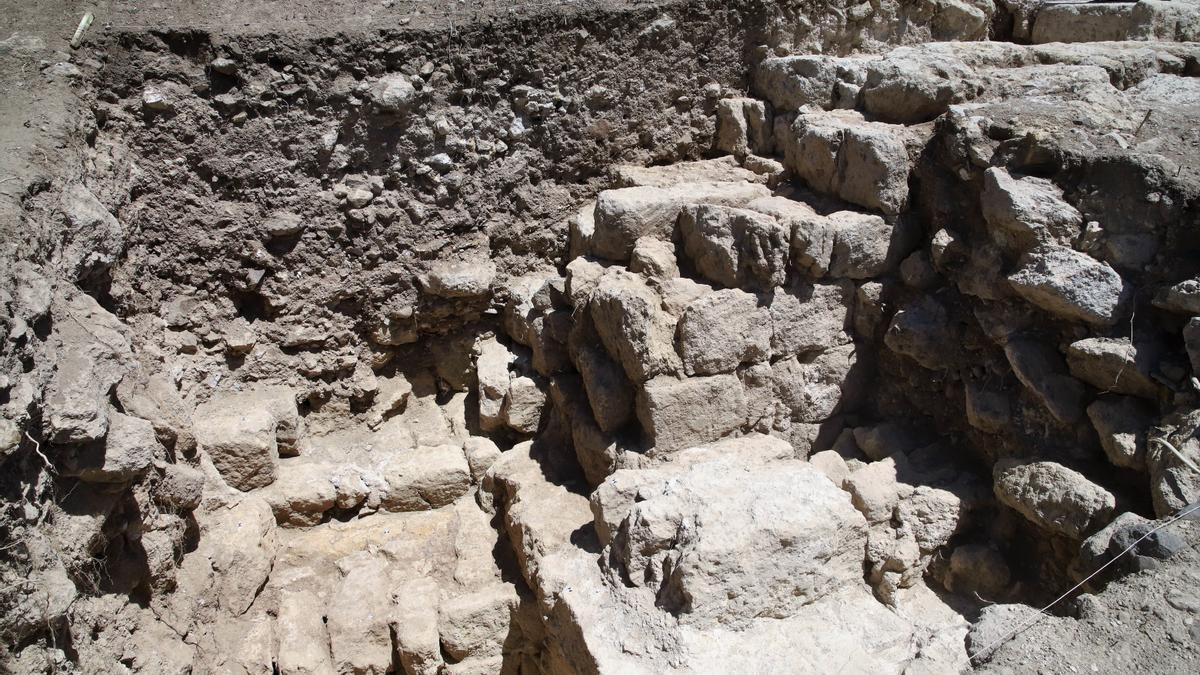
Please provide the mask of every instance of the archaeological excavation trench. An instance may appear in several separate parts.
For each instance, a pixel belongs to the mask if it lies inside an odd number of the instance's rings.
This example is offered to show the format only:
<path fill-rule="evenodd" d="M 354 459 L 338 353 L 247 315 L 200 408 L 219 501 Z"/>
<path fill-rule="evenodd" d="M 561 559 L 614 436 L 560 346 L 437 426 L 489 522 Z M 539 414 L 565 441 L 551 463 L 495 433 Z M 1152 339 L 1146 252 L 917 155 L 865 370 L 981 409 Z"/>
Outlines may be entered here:
<path fill-rule="evenodd" d="M 367 28 L 345 22 L 367 9 L 297 2 L 312 22 L 156 22 L 154 14 L 100 16 L 76 49 L 31 31 L 0 35 L 9 91 L 0 142 L 32 137 L 27 165 L 6 161 L 0 375 L 0 672 L 500 674 L 902 672 L 1193 672 L 1200 653 L 1200 535 L 1191 523 L 1200 485 L 1200 5 L 1188 0 L 1049 5 L 1032 0 L 886 0 L 882 2 L 693 1 L 495 6 L 489 3 L 383 3 Z"/>

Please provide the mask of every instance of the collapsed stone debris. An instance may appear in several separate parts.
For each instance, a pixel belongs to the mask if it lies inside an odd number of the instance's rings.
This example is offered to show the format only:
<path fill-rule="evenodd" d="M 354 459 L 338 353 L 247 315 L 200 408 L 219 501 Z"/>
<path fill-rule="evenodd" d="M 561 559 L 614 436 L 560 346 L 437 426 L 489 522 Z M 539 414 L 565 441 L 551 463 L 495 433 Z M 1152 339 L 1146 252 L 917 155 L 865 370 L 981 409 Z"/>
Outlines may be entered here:
<path fill-rule="evenodd" d="M 681 2 L 481 19 L 464 29 L 462 54 L 448 54 L 444 25 L 381 32 L 357 45 L 319 35 L 113 32 L 74 53 L 72 135 L 56 173 L 28 177 L 14 211 L 20 223 L 54 223 L 6 249 L 0 419 L 1 488 L 0 661 L 10 672 L 335 673 L 410 675 L 773 672 L 939 672 L 1146 668 L 1184 672 L 1197 656 L 1194 526 L 1186 520 L 1156 529 L 1200 500 L 1200 269 L 1197 265 L 1200 6 L 1188 0 L 1068 4 L 944 0 L 799 8 L 787 2 Z M 1011 635 L 1039 607 L 1082 581 L 1082 589 L 1029 632 Z M 0 59 L 67 56 L 9 38 Z M 1118 656 L 1091 649 L 1122 641 Z"/>

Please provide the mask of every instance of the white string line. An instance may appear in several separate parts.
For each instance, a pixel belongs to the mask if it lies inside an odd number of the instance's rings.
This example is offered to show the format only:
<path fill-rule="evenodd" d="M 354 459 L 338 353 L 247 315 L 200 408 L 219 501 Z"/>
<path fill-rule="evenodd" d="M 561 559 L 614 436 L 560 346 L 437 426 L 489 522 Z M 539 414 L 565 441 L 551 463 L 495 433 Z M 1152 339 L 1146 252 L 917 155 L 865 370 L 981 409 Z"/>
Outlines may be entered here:
<path fill-rule="evenodd" d="M 981 649 L 968 656 L 968 664 L 1002 644 L 1006 641 L 1037 623 L 1044 616 L 1048 616 L 1047 611 L 1055 605 L 1070 595 L 1135 548 L 1143 541 L 1161 529 L 1172 524 L 1196 511 L 1200 511 L 1200 501 L 1193 504 L 1170 519 L 1156 526 L 1132 544 L 1070 589 L 1041 609 L 1027 622 Z"/>

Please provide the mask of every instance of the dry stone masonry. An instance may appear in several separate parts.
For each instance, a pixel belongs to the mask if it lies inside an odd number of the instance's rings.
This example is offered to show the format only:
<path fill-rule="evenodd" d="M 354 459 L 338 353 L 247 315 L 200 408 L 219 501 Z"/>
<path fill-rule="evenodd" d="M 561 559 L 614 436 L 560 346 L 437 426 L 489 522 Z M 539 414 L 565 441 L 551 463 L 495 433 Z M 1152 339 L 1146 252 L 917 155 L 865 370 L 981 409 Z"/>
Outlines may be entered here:
<path fill-rule="evenodd" d="M 34 63 L 39 85 L 63 101 L 56 164 L 18 171 L 19 198 L 5 204 L 0 365 L 0 670 L 11 672 L 598 675 L 602 673 L 1193 671 L 1200 652 L 1196 517 L 1166 523 L 1200 501 L 1200 4 L 1190 0 L 1108 3 L 960 0 L 807 3 L 680 1 L 498 10 L 484 1 L 465 23 L 432 13 L 349 35 L 309 24 L 295 34 L 109 27 L 66 54 L 18 33 L 0 43 L 0 65 Z M 1014 634 L 1044 604 L 1082 583 L 1040 623 Z"/>

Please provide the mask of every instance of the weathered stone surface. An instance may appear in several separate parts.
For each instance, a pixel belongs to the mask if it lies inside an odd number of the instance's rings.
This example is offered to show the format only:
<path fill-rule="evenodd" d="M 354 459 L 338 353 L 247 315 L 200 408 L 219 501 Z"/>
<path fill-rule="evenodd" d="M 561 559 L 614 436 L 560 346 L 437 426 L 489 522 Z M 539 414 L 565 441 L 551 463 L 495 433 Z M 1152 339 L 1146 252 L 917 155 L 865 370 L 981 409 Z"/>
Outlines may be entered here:
<path fill-rule="evenodd" d="M 505 508 L 505 528 L 512 542 L 518 564 L 527 583 L 535 589 L 540 588 L 539 577 L 541 566 L 546 558 L 567 547 L 573 547 L 572 534 L 591 521 L 591 513 L 586 497 L 569 491 L 565 486 L 551 482 L 533 452 L 533 442 L 526 442 L 517 445 L 503 455 L 487 472 L 483 485 Z"/>
<path fill-rule="evenodd" d="M 211 566 L 213 577 L 203 590 L 206 598 L 215 598 L 217 606 L 235 615 L 243 614 L 254 602 L 270 574 L 275 558 L 277 542 L 275 519 L 268 503 L 257 495 L 241 495 L 238 501 L 195 512 L 201 531 L 197 554 Z"/>
<path fill-rule="evenodd" d="M 970 544 L 956 547 L 950 557 L 949 569 L 945 582 L 948 589 L 954 592 L 968 594 L 975 593 L 985 598 L 1002 597 L 1009 589 L 1011 572 L 1002 555 L 990 546 L 978 544 Z"/>
<path fill-rule="evenodd" d="M 379 78 L 371 87 L 370 91 L 372 100 L 379 109 L 386 113 L 396 113 L 405 112 L 412 104 L 417 96 L 416 90 L 406 75 L 399 73 L 392 73 Z"/>
<path fill-rule="evenodd" d="M 321 521 L 322 515 L 337 503 L 337 490 L 331 480 L 337 467 L 331 464 L 292 460 L 285 460 L 278 466 L 277 479 L 261 493 L 270 505 L 278 523 L 305 526 L 315 525 Z"/>
<path fill-rule="evenodd" d="M 226 483 L 239 490 L 246 491 L 267 486 L 275 480 L 277 471 L 278 449 L 276 438 L 276 418 L 265 408 L 240 409 L 221 405 L 207 405 L 199 407 L 194 418 L 194 429 L 198 448 L 208 455 Z"/>
<path fill-rule="evenodd" d="M 469 658 L 484 658 L 500 656 L 518 600 L 515 588 L 510 584 L 495 584 L 480 591 L 455 598 L 441 604 L 439 608 L 439 631 L 442 648 L 455 662 Z"/>
<path fill-rule="evenodd" d="M 1183 333 L 1184 344 L 1194 373 L 1200 373 L 1200 317 L 1190 319 L 1185 326 Z"/>
<path fill-rule="evenodd" d="M 103 438 L 108 428 L 109 393 L 133 367 L 128 331 L 115 316 L 105 310 L 90 296 L 78 291 L 61 290 L 54 295 L 51 307 L 54 329 L 50 339 L 58 346 L 58 358 L 45 395 L 43 425 L 47 438 L 53 443 L 83 443 Z"/>
<path fill-rule="evenodd" d="M 853 504 L 869 523 L 878 523 L 890 521 L 899 501 L 899 489 L 896 477 L 896 460 L 890 457 L 869 464 L 849 474 L 844 481 L 844 487 L 851 497 Z"/>
<path fill-rule="evenodd" d="M 996 11 L 996 7 L 992 0 L 940 0 L 937 4 L 937 10 L 931 26 L 934 35 L 937 39 L 952 40 L 977 40 L 986 38 L 992 17 Z"/>
<path fill-rule="evenodd" d="M 1117 517 L 1108 525 L 1085 540 L 1080 547 L 1078 556 L 1071 568 L 1071 573 L 1081 580 L 1100 570 L 1108 563 L 1112 562 L 1098 579 L 1107 580 L 1124 573 L 1158 568 L 1158 561 L 1168 559 L 1186 547 L 1184 539 L 1170 529 L 1164 529 L 1150 534 L 1157 524 L 1132 512 L 1126 512 Z"/>
<path fill-rule="evenodd" d="M 708 280 L 726 287 L 746 287 L 754 289 L 768 289 L 786 283 L 789 249 L 791 241 L 791 227 L 768 215 L 751 210 L 701 204 L 683 208 L 679 223 L 685 251 L 698 271 Z"/>
<path fill-rule="evenodd" d="M 328 646 L 329 642 L 324 620 L 326 606 L 313 592 L 302 590 L 284 591 L 280 596 L 277 620 L 277 631 L 279 638 L 277 665 L 281 675 L 327 675 L 335 672 Z"/>
<path fill-rule="evenodd" d="M 1130 291 L 1119 275 L 1108 265 L 1079 252 L 1064 247 L 1042 247 L 1029 252 L 1022 256 L 1019 267 L 1008 279 L 1014 290 L 1028 301 L 1050 313 L 1068 320 L 1077 320 L 1099 325 L 1112 325 L 1122 317 Z"/>
<path fill-rule="evenodd" d="M 637 415 L 645 433 L 647 446 L 653 446 L 662 454 L 694 445 L 713 441 L 738 429 L 745 423 L 747 415 L 745 394 L 738 379 L 732 373 L 705 377 L 695 377 L 680 380 L 670 376 L 660 376 L 647 382 L 637 396 Z"/>
<path fill-rule="evenodd" d="M 1011 406 L 1008 395 L 1002 391 L 989 389 L 975 383 L 969 383 L 964 389 L 964 404 L 968 423 L 972 426 L 987 433 L 999 433 L 1009 424 L 1011 417 Z"/>
<path fill-rule="evenodd" d="M 331 596 L 327 612 L 327 626 L 333 663 L 336 672 L 369 675 L 383 675 L 392 671 L 392 641 L 389 621 L 393 606 L 386 561 L 381 557 L 364 552 L 349 556 L 341 561 L 344 575 Z"/>
<path fill-rule="evenodd" d="M 726 289 L 706 295 L 689 304 L 678 324 L 679 345 L 685 371 L 689 375 L 708 375 L 732 371 L 742 364 L 760 362 L 768 359 L 771 353 L 772 324 L 770 314 L 766 307 L 761 306 L 757 297 L 738 289 Z"/>
<path fill-rule="evenodd" d="M 440 592 L 435 582 L 426 577 L 405 582 L 397 591 L 398 603 L 392 624 L 392 629 L 395 636 L 395 648 L 401 665 L 406 675 L 438 675 L 445 665 L 442 658 L 438 627 L 438 609 Z"/>
<path fill-rule="evenodd" d="M 619 364 L 614 362 L 603 349 L 588 345 L 579 351 L 576 362 L 594 419 L 599 428 L 607 432 L 613 432 L 624 426 L 632 418 L 634 403 L 634 389 Z"/>
<path fill-rule="evenodd" d="M 595 255 L 617 261 L 627 261 L 637 239 L 646 236 L 670 240 L 675 229 L 680 207 L 690 203 L 703 203 L 738 206 L 758 198 L 768 196 L 770 191 L 761 184 L 735 182 L 713 183 L 680 183 L 667 187 L 631 187 L 604 191 L 598 196 L 595 217 L 595 230 L 591 242 L 591 250 Z"/>
<path fill-rule="evenodd" d="M 164 507 L 178 511 L 190 511 L 199 506 L 204 493 L 204 476 L 202 472 L 185 464 L 174 463 L 165 465 L 162 470 L 162 479 L 153 494 L 155 501 Z"/>
<path fill-rule="evenodd" d="M 515 356 L 502 344 L 493 337 L 481 341 L 476 348 L 477 352 L 476 369 L 478 382 L 479 420 L 481 428 L 485 431 L 492 431 L 501 427 L 503 423 L 501 413 L 505 399 L 509 390 L 509 365 L 515 360 Z"/>
<path fill-rule="evenodd" d="M 571 305 L 576 308 L 585 308 L 593 292 L 607 269 L 605 265 L 587 258 L 577 257 L 569 262 L 566 266 L 566 276 L 565 289 Z"/>
<path fill-rule="evenodd" d="M 626 165 L 619 165 L 612 170 L 618 187 L 668 187 L 683 183 L 715 183 L 762 182 L 761 177 L 740 165 L 738 158 L 731 156 L 724 156 L 711 159 L 679 162 L 664 165 L 644 166 L 634 164 Z"/>
<path fill-rule="evenodd" d="M 857 361 L 856 346 L 851 343 L 822 352 L 810 362 L 800 362 L 794 357 L 779 360 L 772 364 L 775 392 L 779 401 L 790 410 L 793 420 L 801 422 L 814 423 L 826 420 L 856 398 L 858 387 L 853 371 Z"/>
<path fill-rule="evenodd" d="M 872 460 L 881 461 L 898 453 L 907 453 L 919 447 L 920 441 L 906 426 L 892 422 L 884 422 L 879 424 L 855 427 L 852 431 L 854 445 L 867 457 Z"/>
<path fill-rule="evenodd" d="M 865 82 L 862 89 L 862 98 L 865 110 L 883 121 L 906 124 L 927 121 L 946 111 L 950 104 L 960 102 L 968 98 L 974 78 L 970 69 L 953 55 L 930 55 L 917 48 L 897 48 L 884 57 L 869 63 Z"/>
<path fill-rule="evenodd" d="M 501 452 L 494 442 L 483 436 L 472 436 L 464 442 L 463 450 L 468 464 L 472 480 L 478 482 L 490 467 L 500 456 Z"/>
<path fill-rule="evenodd" d="M 1164 419 L 1151 431 L 1147 446 L 1146 461 L 1150 476 L 1150 490 L 1155 513 L 1160 518 L 1168 517 L 1200 499 L 1200 476 L 1188 463 L 1200 466 L 1200 411 L 1189 410 Z M 1174 450 L 1167 448 L 1168 443 Z"/>
<path fill-rule="evenodd" d="M 478 298 L 488 296 L 496 276 L 496 265 L 492 260 L 485 261 L 457 262 L 442 262 L 435 264 L 429 272 L 421 277 L 423 289 L 429 294 L 443 298 Z"/>
<path fill-rule="evenodd" d="M 1047 461 L 1021 463 L 1011 460 L 1003 460 L 994 466 L 994 491 L 999 500 L 1019 512 L 1031 522 L 1052 532 L 1077 540 L 1106 525 L 1113 514 L 1115 499 L 1111 493 L 1087 479 L 1081 474 L 1058 463 Z"/>
<path fill-rule="evenodd" d="M 609 354 L 619 361 L 630 379 L 635 382 L 640 382 L 661 373 L 678 371 L 680 363 L 674 348 L 675 320 L 663 310 L 658 294 L 639 277 L 628 273 L 614 272 L 603 277 L 594 292 L 589 306 L 596 330 Z"/>
<path fill-rule="evenodd" d="M 1133 25 L 1130 3 L 1072 3 L 1045 7 L 1039 10 L 1032 28 L 1032 43 L 1117 41 L 1127 39 Z"/>
<path fill-rule="evenodd" d="M 449 504 L 469 490 L 471 485 L 470 469 L 461 447 L 449 445 L 421 447 L 401 452 L 398 456 L 389 458 L 380 465 L 379 470 L 387 485 L 381 499 L 383 508 L 394 511 L 411 511 L 440 508 Z"/>
<path fill-rule="evenodd" d="M 849 57 L 843 58 L 820 55 L 797 55 L 764 59 L 753 74 L 756 90 L 768 99 L 779 110 L 796 111 L 807 104 L 826 109 L 841 107 L 837 89 L 839 84 L 860 84 L 865 80 L 866 66 L 870 57 Z"/>
<path fill-rule="evenodd" d="M 787 289 L 778 289 L 772 294 L 768 305 L 772 332 L 771 339 L 771 352 L 775 357 L 792 355 L 827 349 L 849 343 L 851 338 L 846 330 L 850 304 L 854 288 L 850 283 L 802 285 Z"/>
<path fill-rule="evenodd" d="M 894 352 L 908 356 L 925 368 L 932 370 L 941 370 L 949 367 L 953 364 L 947 359 L 946 345 L 954 343 L 956 336 L 945 307 L 933 297 L 926 296 L 906 306 L 895 314 L 884 338 L 886 346 Z"/>
<path fill-rule="evenodd" d="M 1166 310 L 1183 314 L 1200 315 L 1200 279 L 1189 279 L 1160 290 L 1154 297 L 1153 304 L 1158 307 Z"/>
<path fill-rule="evenodd" d="M 160 448 L 153 425 L 149 421 L 110 410 L 109 416 L 109 430 L 103 445 L 97 444 L 78 450 L 66 474 L 77 476 L 84 481 L 103 483 L 121 483 L 131 481 L 146 473 Z"/>
<path fill-rule="evenodd" d="M 501 410 L 501 418 L 506 426 L 521 434 L 531 434 L 537 431 L 541 423 L 542 413 L 546 400 L 546 395 L 539 383 L 527 376 L 518 376 L 509 380 L 509 388 Z"/>
<path fill-rule="evenodd" d="M 866 528 L 862 518 L 851 507 L 845 495 L 805 462 L 781 461 L 746 467 L 734 458 L 697 463 L 640 489 L 649 498 L 635 503 L 621 523 L 614 547 L 628 578 L 636 584 L 649 586 L 657 592 L 658 602 L 687 625 L 741 627 L 762 615 L 783 617 L 845 585 L 857 582 Z M 695 527 L 679 530 L 684 521 L 696 523 Z M 661 577 L 658 568 L 670 571 Z"/>
<path fill-rule="evenodd" d="M 304 228 L 304 219 L 298 214 L 286 211 L 274 211 L 264 219 L 262 224 L 263 230 L 269 237 L 278 238 L 294 236 L 302 232 Z"/>
<path fill-rule="evenodd" d="M 1144 470 L 1147 432 L 1154 419 L 1151 410 L 1143 403 L 1134 398 L 1121 396 L 1106 396 L 1098 399 L 1088 406 L 1087 413 L 1100 438 L 1100 443 L 1111 463 L 1117 466 Z"/>
<path fill-rule="evenodd" d="M 984 175 L 984 187 L 980 197 L 984 218 L 992 229 L 993 236 L 1002 245 L 1011 241 L 1012 248 L 1023 251 L 1039 244 L 1056 244 L 1069 246 L 1080 233 L 1084 220 L 1079 211 L 1063 200 L 1063 191 L 1048 180 L 1031 177 L 1014 178 L 1001 168 L 988 168 Z"/>
<path fill-rule="evenodd" d="M 1056 419 L 1065 424 L 1073 424 L 1082 417 L 1085 391 L 1083 384 L 1066 374 L 1066 366 L 1061 355 L 1052 347 L 1036 340 L 1023 338 L 1010 338 L 1004 349 L 1009 363 L 1018 379 L 1047 409 Z"/>
<path fill-rule="evenodd" d="M 773 145 L 772 136 L 773 121 L 765 102 L 750 98 L 731 98 L 719 100 L 717 108 L 717 134 L 715 145 L 718 150 L 740 157 L 750 154 L 770 154 Z"/>
<path fill-rule="evenodd" d="M 801 113 L 790 128 L 795 142 L 785 145 L 786 164 L 814 190 L 837 196 L 852 203 L 892 215 L 906 208 L 908 200 L 908 180 L 912 165 L 908 146 L 916 141 L 915 135 L 904 126 L 865 121 L 857 112 L 834 111 L 826 113 Z"/>
<path fill-rule="evenodd" d="M 62 211 L 65 223 L 64 243 L 58 264 L 67 277 L 75 281 L 103 272 L 113 265 L 124 251 L 126 243 L 126 228 L 84 185 L 76 183 L 69 186 L 63 192 Z"/>
<path fill-rule="evenodd" d="M 676 261 L 674 246 L 668 241 L 648 237 L 644 237 L 637 240 L 631 254 L 629 269 L 633 272 L 643 274 L 649 278 L 663 280 L 675 278 L 680 275 L 678 265 Z"/>
<path fill-rule="evenodd" d="M 790 260 L 792 267 L 809 279 L 818 279 L 829 273 L 836 237 L 835 229 L 828 219 L 820 215 L 806 203 L 783 197 L 770 197 L 751 201 L 745 208 L 771 216 L 791 231 L 790 250 Z"/>
<path fill-rule="evenodd" d="M 1154 400 L 1162 387 L 1151 378 L 1150 350 L 1139 350 L 1127 340 L 1114 338 L 1089 338 L 1071 343 L 1067 352 L 1067 361 L 1071 374 L 1101 390 L 1138 396 Z"/>
<path fill-rule="evenodd" d="M 844 480 L 849 476 L 850 471 L 844 458 L 834 450 L 825 450 L 812 455 L 807 459 L 812 466 L 820 471 L 836 486 L 840 488 L 844 488 Z"/>
<path fill-rule="evenodd" d="M 831 276 L 855 279 L 863 279 L 882 275 L 888 271 L 895 262 L 892 255 L 893 227 L 879 216 L 850 211 L 839 211 L 828 215 L 830 226 L 834 233 L 834 243 L 829 271 Z"/>
<path fill-rule="evenodd" d="M 129 415 L 148 420 L 153 424 L 159 442 L 180 454 L 189 456 L 195 452 L 196 444 L 192 428 L 192 411 L 184 402 L 178 390 L 167 374 L 159 373 L 144 377 L 137 373 L 131 373 L 117 385 L 116 396 L 123 410 Z"/>

